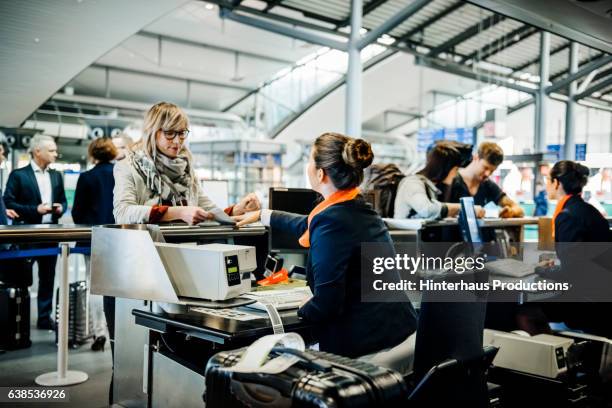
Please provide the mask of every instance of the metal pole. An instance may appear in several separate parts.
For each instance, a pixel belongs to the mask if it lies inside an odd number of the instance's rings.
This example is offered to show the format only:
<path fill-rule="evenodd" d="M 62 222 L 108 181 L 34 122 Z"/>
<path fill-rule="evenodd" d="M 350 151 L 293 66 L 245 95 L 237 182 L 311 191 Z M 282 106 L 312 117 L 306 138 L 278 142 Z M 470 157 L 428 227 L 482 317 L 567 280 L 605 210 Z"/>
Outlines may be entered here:
<path fill-rule="evenodd" d="M 535 131 L 535 141 L 534 145 L 536 153 L 539 152 L 545 152 L 546 148 L 546 101 L 547 97 L 546 92 L 546 88 L 549 78 L 550 46 L 550 33 L 542 31 L 540 41 L 540 85 L 538 91 L 536 100 Z"/>
<path fill-rule="evenodd" d="M 60 242 L 61 254 L 61 273 L 59 281 L 59 309 L 58 334 L 58 342 L 57 371 L 43 374 L 38 376 L 35 381 L 38 385 L 49 386 L 56 386 L 69 385 L 81 383 L 88 379 L 88 375 L 84 372 L 67 370 L 68 362 L 68 342 L 69 310 L 69 278 L 68 280 L 69 268 L 68 258 L 69 252 L 69 242 Z"/>
<path fill-rule="evenodd" d="M 362 0 L 352 0 L 351 17 L 351 31 L 347 49 L 348 53 L 348 65 L 346 85 L 346 98 L 345 127 L 347 136 L 356 137 L 361 137 L 362 101 L 362 66 L 359 47 L 360 33 L 362 18 Z"/>
<path fill-rule="evenodd" d="M 61 252 L 61 272 L 59 286 L 59 300 L 60 304 L 59 311 L 58 332 L 58 353 L 57 357 L 58 377 L 60 379 L 65 379 L 67 368 L 67 360 L 69 317 L 69 290 L 68 292 L 69 282 L 68 272 L 69 268 L 68 261 L 68 244 L 65 243 L 60 244 Z"/>
<path fill-rule="evenodd" d="M 577 90 L 577 81 L 573 81 L 569 84 L 568 91 L 568 98 L 566 104 L 565 131 L 565 139 L 564 143 L 565 149 L 565 160 L 575 160 L 575 131 L 574 127 L 575 105 L 574 96 Z M 573 41 L 570 43 L 569 62 L 569 75 L 574 74 L 578 69 L 578 50 L 579 44 Z"/>

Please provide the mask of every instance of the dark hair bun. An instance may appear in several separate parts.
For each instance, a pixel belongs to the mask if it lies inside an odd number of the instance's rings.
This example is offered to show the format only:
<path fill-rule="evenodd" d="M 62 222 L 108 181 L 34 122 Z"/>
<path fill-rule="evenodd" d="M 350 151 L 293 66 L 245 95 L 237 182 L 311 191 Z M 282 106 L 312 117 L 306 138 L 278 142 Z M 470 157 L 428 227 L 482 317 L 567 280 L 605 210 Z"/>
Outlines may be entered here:
<path fill-rule="evenodd" d="M 576 170 L 581 176 L 586 177 L 588 178 L 590 174 L 590 169 L 587 167 L 579 163 L 576 163 Z"/>
<path fill-rule="evenodd" d="M 559 180 L 564 190 L 568 194 L 578 194 L 582 192 L 583 187 L 587 184 L 590 171 L 588 167 L 576 162 L 565 160 L 561 160 L 554 165 L 550 172 L 550 178 Z"/>
<path fill-rule="evenodd" d="M 374 156 L 370 144 L 366 141 L 362 139 L 349 139 L 345 145 L 342 154 L 343 161 L 351 167 L 362 170 L 368 167 L 372 163 Z"/>

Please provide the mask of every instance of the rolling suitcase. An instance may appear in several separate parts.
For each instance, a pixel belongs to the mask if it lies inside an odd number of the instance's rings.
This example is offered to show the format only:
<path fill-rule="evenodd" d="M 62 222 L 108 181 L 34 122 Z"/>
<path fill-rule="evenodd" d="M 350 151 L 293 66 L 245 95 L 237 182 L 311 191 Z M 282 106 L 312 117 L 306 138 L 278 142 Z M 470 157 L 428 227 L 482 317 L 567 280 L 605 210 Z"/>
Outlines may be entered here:
<path fill-rule="evenodd" d="M 404 407 L 407 402 L 408 391 L 401 375 L 397 372 L 368 363 L 318 351 L 310 351 L 302 352 L 297 350 L 273 349 L 272 357 L 280 351 L 289 352 L 300 358 L 298 362 L 279 374 L 233 372 L 224 368 L 233 366 L 239 361 L 245 349 L 217 353 L 209 360 L 206 370 L 206 387 L 204 398 L 207 408 L 282 407 L 318 408 L 331 407 Z"/>
<path fill-rule="evenodd" d="M 30 300 L 28 288 L 14 288 L 0 283 L 0 349 L 9 350 L 31 347 L 30 334 Z"/>
<path fill-rule="evenodd" d="M 88 290 L 86 281 L 78 281 L 69 284 L 69 315 L 68 342 L 70 347 L 75 348 L 83 344 L 92 337 L 92 319 L 88 315 L 89 309 L 87 304 L 88 298 Z M 59 322 L 59 288 L 56 292 L 56 322 Z M 57 342 L 57 330 L 58 326 L 56 324 L 56 344 Z"/>

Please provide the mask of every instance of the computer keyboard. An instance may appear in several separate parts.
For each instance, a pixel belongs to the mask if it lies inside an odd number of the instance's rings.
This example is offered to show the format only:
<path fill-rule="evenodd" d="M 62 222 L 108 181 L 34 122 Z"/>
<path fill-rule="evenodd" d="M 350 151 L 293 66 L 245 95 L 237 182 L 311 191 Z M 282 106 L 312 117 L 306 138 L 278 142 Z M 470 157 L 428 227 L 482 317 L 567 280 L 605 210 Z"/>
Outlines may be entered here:
<path fill-rule="evenodd" d="M 312 297 L 312 293 L 309 287 L 300 287 L 284 290 L 274 290 L 254 291 L 246 293 L 242 296 L 258 301 L 256 303 L 247 305 L 245 306 L 265 311 L 264 303 L 272 304 L 277 310 L 285 310 L 298 308 L 303 303 Z"/>
<path fill-rule="evenodd" d="M 485 263 L 485 267 L 489 270 L 491 274 L 519 278 L 527 276 L 535 273 L 535 265 L 527 263 L 511 258 L 505 258 L 487 262 Z"/>

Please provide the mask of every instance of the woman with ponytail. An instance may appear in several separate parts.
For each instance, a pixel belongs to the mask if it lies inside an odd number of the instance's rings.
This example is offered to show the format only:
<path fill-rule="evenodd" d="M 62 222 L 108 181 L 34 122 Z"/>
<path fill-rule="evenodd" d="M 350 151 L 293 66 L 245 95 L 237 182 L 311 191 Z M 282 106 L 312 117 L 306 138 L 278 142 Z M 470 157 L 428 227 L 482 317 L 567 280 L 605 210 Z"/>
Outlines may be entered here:
<path fill-rule="evenodd" d="M 312 188 L 324 197 L 308 216 L 269 210 L 256 211 L 239 218 L 241 225 L 260 220 L 273 230 L 281 230 L 292 233 L 300 244 L 309 250 L 306 268 L 308 284 L 313 292 L 313 297 L 298 309 L 298 316 L 313 324 L 315 337 L 318 341 L 320 350 L 351 357 L 368 355 L 391 348 L 403 342 L 416 330 L 416 314 L 407 297 L 393 301 L 385 302 L 374 299 L 367 300 L 371 286 L 362 282 L 368 281 L 361 273 L 362 243 L 373 243 L 393 253 L 392 241 L 385 225 L 381 218 L 361 196 L 358 187 L 363 180 L 363 170 L 371 164 L 374 157 L 370 144 L 363 139 L 355 139 L 336 133 L 326 133 L 315 139 L 308 164 L 308 177 Z M 372 276 L 371 266 L 366 265 L 370 270 L 368 276 Z"/>

